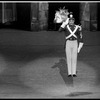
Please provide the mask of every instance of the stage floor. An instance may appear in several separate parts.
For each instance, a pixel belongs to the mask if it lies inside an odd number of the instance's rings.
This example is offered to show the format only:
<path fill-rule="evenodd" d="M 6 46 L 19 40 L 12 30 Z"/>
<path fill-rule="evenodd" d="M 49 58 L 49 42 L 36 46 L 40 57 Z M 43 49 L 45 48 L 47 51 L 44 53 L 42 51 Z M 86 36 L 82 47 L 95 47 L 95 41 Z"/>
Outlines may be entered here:
<path fill-rule="evenodd" d="M 0 47 L 1 45 L 0 52 L 0 98 L 100 98 L 100 46 L 98 45 L 85 45 L 82 49 L 78 55 L 77 72 L 78 70 L 77 77 L 71 78 L 67 77 L 67 70 L 65 52 L 63 47 L 62 42 L 58 42 L 62 44 L 60 45 L 55 45 L 56 43 L 55 42 L 51 44 L 50 40 L 48 40 L 49 45 L 47 45 L 44 41 L 44 44 L 42 44 L 40 40 L 40 42 L 36 42 L 37 37 L 34 37 L 35 41 L 35 43 L 33 39 L 33 42 L 28 42 L 30 41 L 28 35 L 24 32 L 22 33 L 26 41 L 23 40 L 23 37 L 20 36 L 16 31 L 16 36 L 8 30 L 3 35 L 2 31 L 0 35 L 2 36 L 2 37 L 0 41 Z M 18 37 L 20 38 L 20 42 L 18 41 Z M 28 36 L 24 36 L 25 33 Z M 11 36 L 14 37 L 14 38 L 9 37 Z M 15 41 L 15 36 L 17 38 Z M 32 43 L 29 45 L 27 44 Z M 21 37 L 22 41 L 21 43 Z M 45 38 L 46 40 L 46 35 Z M 38 44 L 41 43 L 40 45 Z"/>

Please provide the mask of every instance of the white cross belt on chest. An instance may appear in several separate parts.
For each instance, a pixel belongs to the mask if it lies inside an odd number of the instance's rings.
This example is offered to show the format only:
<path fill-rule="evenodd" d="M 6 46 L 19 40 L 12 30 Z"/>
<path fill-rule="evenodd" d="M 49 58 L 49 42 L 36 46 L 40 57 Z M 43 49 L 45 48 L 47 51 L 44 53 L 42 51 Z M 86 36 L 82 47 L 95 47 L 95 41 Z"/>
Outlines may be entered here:
<path fill-rule="evenodd" d="M 78 27 L 79 26 L 75 25 L 75 29 L 72 31 L 69 26 L 68 24 L 67 27 L 67 28 L 71 34 L 66 37 L 66 39 L 71 38 L 69 37 L 73 36 L 76 38 L 78 37 L 75 35 L 76 30 L 77 32 Z"/>

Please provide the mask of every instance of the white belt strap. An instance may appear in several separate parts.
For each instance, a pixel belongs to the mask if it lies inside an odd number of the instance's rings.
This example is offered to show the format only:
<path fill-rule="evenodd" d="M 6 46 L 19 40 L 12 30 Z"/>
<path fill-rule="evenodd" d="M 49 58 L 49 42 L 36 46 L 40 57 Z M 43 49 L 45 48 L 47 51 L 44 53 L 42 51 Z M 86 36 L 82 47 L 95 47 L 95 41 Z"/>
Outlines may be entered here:
<path fill-rule="evenodd" d="M 79 26 L 75 25 L 76 26 L 73 32 L 69 27 L 69 25 L 67 25 L 67 27 L 71 34 L 70 35 L 66 37 L 66 39 L 71 38 L 69 37 L 74 36 L 76 39 L 77 37 L 75 34 L 75 33 L 78 28 L 78 27 Z"/>

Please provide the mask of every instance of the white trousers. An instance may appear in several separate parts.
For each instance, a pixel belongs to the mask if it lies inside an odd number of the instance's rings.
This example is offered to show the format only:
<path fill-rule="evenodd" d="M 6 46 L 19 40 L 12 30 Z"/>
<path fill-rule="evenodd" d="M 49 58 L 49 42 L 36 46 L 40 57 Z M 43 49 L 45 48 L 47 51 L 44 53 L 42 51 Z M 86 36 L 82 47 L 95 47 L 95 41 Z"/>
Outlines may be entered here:
<path fill-rule="evenodd" d="M 72 74 L 76 74 L 77 62 L 77 54 L 78 44 L 77 40 L 72 41 L 68 40 L 66 42 L 66 49 L 65 47 L 66 55 L 67 60 L 66 58 L 68 69 L 68 75 L 70 74 L 74 75 Z"/>

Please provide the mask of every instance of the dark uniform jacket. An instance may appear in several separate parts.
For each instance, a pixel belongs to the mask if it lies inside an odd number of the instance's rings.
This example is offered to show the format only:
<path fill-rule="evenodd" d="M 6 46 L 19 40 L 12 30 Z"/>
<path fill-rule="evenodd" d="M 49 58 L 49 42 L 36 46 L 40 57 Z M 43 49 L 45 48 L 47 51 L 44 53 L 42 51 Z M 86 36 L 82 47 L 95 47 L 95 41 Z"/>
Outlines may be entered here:
<path fill-rule="evenodd" d="M 59 32 L 65 31 L 65 36 L 68 37 L 71 33 L 70 31 L 71 30 L 73 32 L 75 29 L 76 28 L 76 30 L 75 32 L 74 35 L 72 35 L 72 36 L 65 40 L 78 40 L 78 44 L 79 42 L 83 42 L 82 29 L 81 26 L 78 25 L 75 25 L 75 24 L 74 25 L 69 25 L 68 23 L 67 25 L 63 28 L 62 27 L 59 28 Z M 70 30 L 69 29 L 70 28 Z M 75 36 L 77 36 L 75 37 Z M 69 27 L 69 28 L 68 28 Z M 77 28 L 76 27 L 77 27 Z M 76 38 L 77 37 L 77 38 Z"/>

